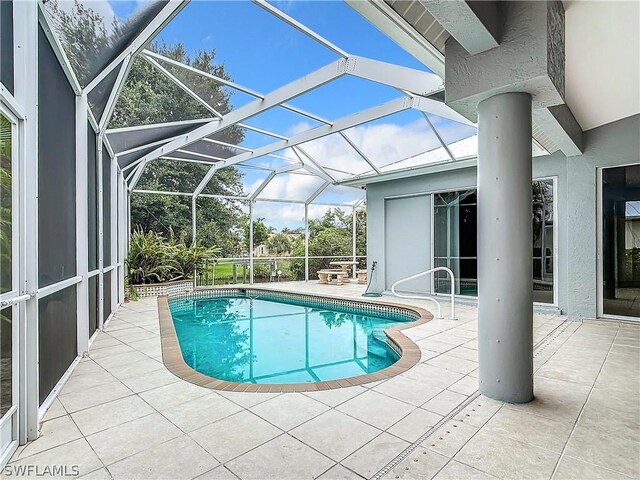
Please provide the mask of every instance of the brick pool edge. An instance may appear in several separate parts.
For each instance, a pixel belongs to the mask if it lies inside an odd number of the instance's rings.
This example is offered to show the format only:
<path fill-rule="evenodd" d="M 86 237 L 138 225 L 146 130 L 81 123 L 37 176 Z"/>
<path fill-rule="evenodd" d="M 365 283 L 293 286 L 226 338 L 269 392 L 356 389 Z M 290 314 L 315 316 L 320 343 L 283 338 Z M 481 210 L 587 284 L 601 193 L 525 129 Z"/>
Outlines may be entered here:
<path fill-rule="evenodd" d="M 217 288 L 213 289 L 198 289 L 199 293 L 203 292 L 220 293 L 244 291 L 258 291 L 284 294 L 302 297 L 312 297 L 320 301 L 335 300 L 362 305 L 408 310 L 416 316 L 415 321 L 387 328 L 385 333 L 392 347 L 400 356 L 399 360 L 392 365 L 376 372 L 342 379 L 309 383 L 271 384 L 259 384 L 231 382 L 214 378 L 196 371 L 185 363 L 178 341 L 168 302 L 170 297 L 162 296 L 157 297 L 163 364 L 176 376 L 190 383 L 210 389 L 228 391 L 265 393 L 302 392 L 326 390 L 354 386 L 388 379 L 408 370 L 417 364 L 421 357 L 420 349 L 415 343 L 403 334 L 402 330 L 415 327 L 431 320 L 433 316 L 425 309 L 404 304 L 387 302 L 376 302 L 336 296 L 328 297 L 306 293 L 300 294 L 269 289 L 247 288 Z"/>

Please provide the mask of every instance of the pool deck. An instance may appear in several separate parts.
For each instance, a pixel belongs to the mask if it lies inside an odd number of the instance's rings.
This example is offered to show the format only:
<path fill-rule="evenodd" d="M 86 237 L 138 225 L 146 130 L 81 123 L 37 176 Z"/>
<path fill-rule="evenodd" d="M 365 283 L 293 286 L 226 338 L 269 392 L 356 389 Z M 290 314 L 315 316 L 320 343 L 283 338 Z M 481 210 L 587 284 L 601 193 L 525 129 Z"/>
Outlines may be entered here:
<path fill-rule="evenodd" d="M 522 405 L 508 405 L 477 394 L 477 308 L 457 305 L 459 321 L 435 320 L 404 331 L 421 348 L 420 362 L 404 373 L 384 381 L 333 390 L 298 393 L 245 393 L 214 391 L 182 381 L 167 370 L 162 361 L 156 298 L 124 304 L 92 345 L 89 358 L 83 358 L 43 419 L 40 438 L 18 449 L 11 464 L 79 466 L 81 478 L 108 479 L 198 478 L 203 479 L 349 479 L 372 478 L 405 479 L 570 479 L 620 479 L 640 477 L 640 325 L 600 321 L 566 322 L 564 317 L 551 313 L 534 314 L 535 401 Z M 339 286 L 293 282 L 277 284 L 277 289 L 358 298 L 365 288 L 355 284 Z M 402 301 L 431 309 L 426 301 Z"/>

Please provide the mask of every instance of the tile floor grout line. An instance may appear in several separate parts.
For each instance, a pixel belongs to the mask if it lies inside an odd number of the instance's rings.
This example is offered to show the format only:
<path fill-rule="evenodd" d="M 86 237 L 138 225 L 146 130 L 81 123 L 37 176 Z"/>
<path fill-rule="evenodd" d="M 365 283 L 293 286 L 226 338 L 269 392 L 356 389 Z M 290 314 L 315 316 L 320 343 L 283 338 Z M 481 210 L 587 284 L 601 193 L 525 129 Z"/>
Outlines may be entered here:
<path fill-rule="evenodd" d="M 69 417 L 80 433 L 82 438 L 92 451 L 102 466 L 102 467 L 106 469 L 111 479 L 113 477 L 112 476 L 110 472 L 107 468 L 107 466 L 102 459 L 95 450 L 92 444 L 88 441 L 86 437 L 71 415 L 72 414 L 68 414 Z M 100 470 L 99 469 L 99 468 L 95 470 L 94 471 Z M 83 476 L 86 475 L 85 473 Z"/>
<path fill-rule="evenodd" d="M 379 480 L 413 452 L 429 437 L 461 411 L 465 408 L 481 395 L 478 389 L 463 402 L 462 402 L 447 415 L 440 420 L 437 424 L 432 427 L 387 464 L 380 469 L 370 480 Z M 549 344 L 561 333 L 567 328 L 569 320 L 565 320 L 542 339 L 537 344 L 533 346 L 534 357 L 537 350 Z M 557 335 L 549 339 L 547 339 L 563 325 L 565 326 Z M 472 436 L 461 448 L 481 430 L 479 429 Z M 489 421 L 497 412 L 496 412 L 486 421 Z"/>
<path fill-rule="evenodd" d="M 570 441 L 573 436 L 575 431 L 594 390 L 595 383 L 596 383 L 609 356 L 619 332 L 619 325 L 616 333 L 611 341 L 605 357 L 591 386 L 588 394 L 573 425 L 572 429 L 555 464 L 554 469 L 550 477 L 550 480 L 554 478 L 567 449 Z"/>
<path fill-rule="evenodd" d="M 485 426 L 492 420 L 495 415 L 504 408 L 504 402 L 503 405 L 499 406 L 498 409 L 485 420 L 480 427 L 477 428 L 477 431 L 472 434 L 455 452 L 451 457 L 449 461 L 453 460 L 454 458 Z M 469 465 L 460 459 L 456 459 L 456 461 L 464 465 L 487 474 L 494 477 L 496 476 L 481 469 L 476 466 Z"/>
<path fill-rule="evenodd" d="M 414 442 L 410 444 L 410 445 L 387 464 L 380 469 L 370 480 L 379 480 L 413 452 L 429 437 L 450 420 L 479 397 L 480 393 L 478 391 L 470 396 L 451 411 Z"/>

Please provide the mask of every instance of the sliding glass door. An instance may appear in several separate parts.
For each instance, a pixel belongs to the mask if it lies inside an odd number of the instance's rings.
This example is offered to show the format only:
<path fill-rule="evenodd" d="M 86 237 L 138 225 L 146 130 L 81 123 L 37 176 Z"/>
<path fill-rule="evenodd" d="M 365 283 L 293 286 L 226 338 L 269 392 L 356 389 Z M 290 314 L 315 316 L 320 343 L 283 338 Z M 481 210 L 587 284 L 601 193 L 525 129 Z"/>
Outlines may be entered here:
<path fill-rule="evenodd" d="M 602 169 L 601 221 L 602 241 L 602 298 L 601 309 L 603 314 L 607 315 L 640 318 L 640 164 L 639 165 Z"/>
<path fill-rule="evenodd" d="M 17 121 L 0 102 L 0 465 L 13 453 L 17 445 L 18 395 L 18 354 L 19 316 L 21 305 L 28 296 L 20 296 L 18 272 L 19 260 L 18 242 L 16 241 L 18 230 L 18 219 L 17 144 Z"/>
<path fill-rule="evenodd" d="M 477 276 L 477 198 L 476 189 L 438 193 L 433 195 L 433 249 L 434 267 L 447 267 L 452 270 L 456 279 L 455 286 L 455 294 L 462 295 L 477 296 L 478 287 Z M 554 285 L 555 250 L 554 229 L 554 181 L 551 179 L 535 180 L 532 185 L 532 237 L 533 276 L 532 280 L 533 300 L 536 303 L 555 304 Z M 443 294 L 450 293 L 450 282 L 445 272 L 435 272 L 434 277 L 434 292 Z"/>

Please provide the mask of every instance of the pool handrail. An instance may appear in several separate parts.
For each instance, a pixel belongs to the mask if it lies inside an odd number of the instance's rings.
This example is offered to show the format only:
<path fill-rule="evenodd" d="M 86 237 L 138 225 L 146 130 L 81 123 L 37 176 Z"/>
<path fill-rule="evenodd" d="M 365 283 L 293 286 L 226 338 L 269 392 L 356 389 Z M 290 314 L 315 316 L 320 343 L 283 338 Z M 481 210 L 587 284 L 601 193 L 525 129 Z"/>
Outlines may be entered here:
<path fill-rule="evenodd" d="M 436 318 L 442 319 L 441 307 L 440 303 L 434 298 L 430 296 L 406 295 L 398 293 L 395 290 L 396 286 L 404 282 L 418 278 L 438 271 L 445 271 L 449 275 L 451 283 L 450 290 L 451 303 L 450 320 L 457 320 L 455 313 L 455 278 L 452 270 L 446 267 L 436 267 L 425 271 L 399 280 L 392 284 L 391 289 L 392 294 L 397 297 L 402 298 L 424 300 L 428 300 L 432 301 L 437 305 L 438 313 Z"/>

